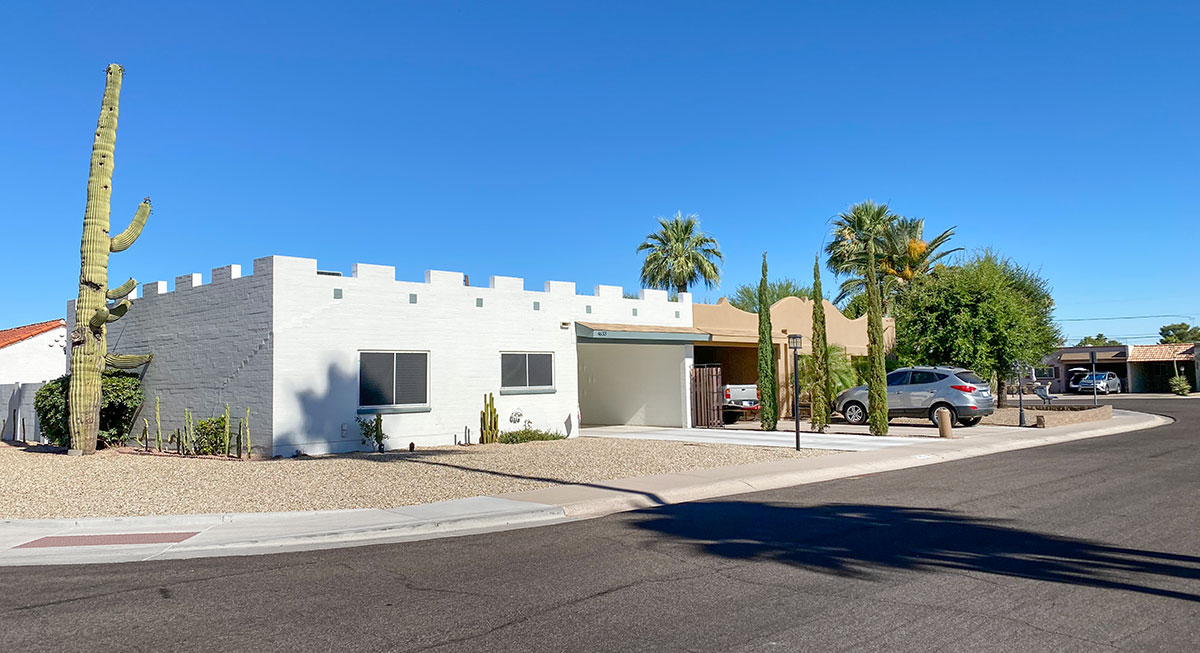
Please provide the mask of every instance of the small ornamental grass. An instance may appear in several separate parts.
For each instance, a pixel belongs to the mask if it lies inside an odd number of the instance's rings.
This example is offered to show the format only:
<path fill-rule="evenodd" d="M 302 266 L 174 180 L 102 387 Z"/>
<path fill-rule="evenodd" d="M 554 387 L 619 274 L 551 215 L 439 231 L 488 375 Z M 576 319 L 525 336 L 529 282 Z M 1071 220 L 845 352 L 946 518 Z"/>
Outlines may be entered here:
<path fill-rule="evenodd" d="M 1185 396 L 1191 392 L 1191 386 L 1189 380 L 1184 375 L 1178 375 L 1171 378 L 1169 382 L 1170 391 L 1178 395 Z"/>
<path fill-rule="evenodd" d="M 504 432 L 499 435 L 498 441 L 503 444 L 518 444 L 526 442 L 541 441 L 561 440 L 567 437 L 557 432 L 552 432 L 531 428 L 523 428 L 519 430 Z"/>

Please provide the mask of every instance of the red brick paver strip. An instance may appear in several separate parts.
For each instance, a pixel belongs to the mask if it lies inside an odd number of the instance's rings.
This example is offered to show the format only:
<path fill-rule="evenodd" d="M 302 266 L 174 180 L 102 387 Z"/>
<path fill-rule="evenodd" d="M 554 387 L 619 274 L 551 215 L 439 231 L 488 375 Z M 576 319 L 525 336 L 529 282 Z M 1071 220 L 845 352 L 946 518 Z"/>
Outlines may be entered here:
<path fill-rule="evenodd" d="M 195 536 L 199 532 L 165 532 L 161 533 L 104 534 L 90 535 L 48 536 L 24 543 L 12 548 L 32 548 L 82 546 L 156 544 L 178 543 Z"/>

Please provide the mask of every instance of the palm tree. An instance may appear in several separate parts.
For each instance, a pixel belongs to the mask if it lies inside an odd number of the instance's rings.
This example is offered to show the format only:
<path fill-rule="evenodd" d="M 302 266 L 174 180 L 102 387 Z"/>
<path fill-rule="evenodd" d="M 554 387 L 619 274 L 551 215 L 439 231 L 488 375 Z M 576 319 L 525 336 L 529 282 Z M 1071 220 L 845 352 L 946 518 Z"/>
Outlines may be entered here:
<path fill-rule="evenodd" d="M 865 245 L 868 234 L 874 234 L 877 256 L 879 282 L 885 313 L 895 294 L 915 278 L 929 272 L 939 260 L 963 248 L 941 249 L 954 234 L 953 227 L 927 241 L 923 235 L 924 219 L 905 218 L 892 213 L 886 205 L 876 204 L 868 200 L 839 215 L 834 224 L 833 239 L 826 247 L 829 269 L 839 275 L 852 275 L 841 284 L 835 303 L 863 293 L 865 286 L 864 266 L 866 257 Z"/>
<path fill-rule="evenodd" d="M 687 292 L 688 287 L 701 280 L 709 289 L 720 283 L 720 265 L 724 258 L 715 239 L 699 230 L 698 215 L 692 214 L 684 215 L 678 212 L 672 219 L 657 218 L 661 229 L 648 235 L 645 241 L 638 246 L 637 252 L 647 251 L 641 274 L 642 285 L 650 288 L 673 289 L 680 293 Z"/>

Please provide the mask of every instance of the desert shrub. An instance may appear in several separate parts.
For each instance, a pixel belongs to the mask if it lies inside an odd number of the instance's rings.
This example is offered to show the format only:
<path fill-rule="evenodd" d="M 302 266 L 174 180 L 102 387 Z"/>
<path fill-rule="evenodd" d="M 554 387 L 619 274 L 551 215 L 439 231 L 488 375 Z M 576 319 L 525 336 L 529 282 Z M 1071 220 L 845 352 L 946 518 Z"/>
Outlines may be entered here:
<path fill-rule="evenodd" d="M 140 379 L 137 374 L 118 370 L 105 370 L 102 377 L 102 396 L 98 440 L 98 448 L 118 446 L 123 443 L 132 421 L 143 401 Z M 35 393 L 34 405 L 43 436 L 53 444 L 65 447 L 71 445 L 68 422 L 68 404 L 70 375 L 65 375 L 47 383 Z"/>
<path fill-rule="evenodd" d="M 1178 375 L 1171 378 L 1169 382 L 1170 391 L 1178 395 L 1185 396 L 1189 394 L 1191 390 L 1191 386 L 1189 381 L 1184 375 Z"/>
<path fill-rule="evenodd" d="M 223 415 L 197 421 L 195 425 L 195 438 L 194 447 L 196 455 L 225 455 L 225 416 Z"/>
<path fill-rule="evenodd" d="M 500 433 L 498 442 L 505 444 L 516 444 L 534 441 L 544 441 L 565 439 L 567 437 L 557 432 L 551 432 L 528 427 L 517 430 Z"/>
<path fill-rule="evenodd" d="M 356 417 L 356 421 L 360 428 L 361 438 L 361 443 L 365 445 L 371 445 L 373 450 L 381 452 L 385 451 L 384 441 L 390 437 L 382 431 L 382 416 L 377 414 L 371 419 L 365 419 L 361 417 Z"/>

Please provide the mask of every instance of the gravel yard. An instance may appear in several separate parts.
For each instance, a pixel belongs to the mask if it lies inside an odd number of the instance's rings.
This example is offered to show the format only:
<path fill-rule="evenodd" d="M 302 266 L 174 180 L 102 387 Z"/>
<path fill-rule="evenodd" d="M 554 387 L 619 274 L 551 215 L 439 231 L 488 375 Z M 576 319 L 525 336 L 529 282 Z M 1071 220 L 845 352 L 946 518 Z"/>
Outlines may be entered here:
<path fill-rule="evenodd" d="M 779 448 L 581 437 L 557 441 L 420 449 L 414 453 L 356 454 L 308 458 L 243 461 L 144 455 L 105 451 L 84 458 L 34 451 L 5 443 L 0 448 L 0 519 L 25 519 L 104 516 L 310 510 L 390 507 L 540 488 L 558 484 L 602 481 L 625 477 L 669 473 L 781 459 L 818 456 L 838 452 Z"/>

